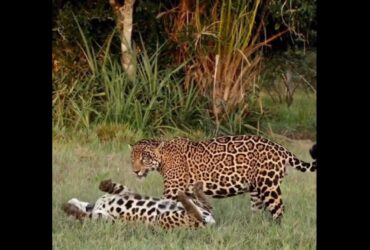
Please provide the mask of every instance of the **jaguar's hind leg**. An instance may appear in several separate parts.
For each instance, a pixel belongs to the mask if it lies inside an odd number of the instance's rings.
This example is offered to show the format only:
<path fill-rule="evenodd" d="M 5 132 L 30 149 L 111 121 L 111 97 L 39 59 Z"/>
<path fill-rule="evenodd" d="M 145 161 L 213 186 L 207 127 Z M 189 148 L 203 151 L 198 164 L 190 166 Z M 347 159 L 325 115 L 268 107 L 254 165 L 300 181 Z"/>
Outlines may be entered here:
<path fill-rule="evenodd" d="M 127 187 L 121 184 L 112 182 L 111 179 L 107 179 L 109 180 L 105 180 L 100 183 L 99 188 L 102 191 L 111 194 L 116 194 L 120 195 L 128 193 L 132 193 L 132 191 Z"/>
<path fill-rule="evenodd" d="M 62 205 L 62 209 L 65 213 L 74 217 L 79 220 L 85 219 L 84 218 L 89 216 L 89 213 L 86 212 L 85 208 L 83 208 L 77 204 L 73 202 L 69 202 Z"/>
<path fill-rule="evenodd" d="M 194 188 L 193 190 L 195 198 L 200 202 L 201 207 L 207 210 L 208 211 L 212 211 L 213 209 L 213 208 L 203 190 L 203 184 L 202 182 L 198 182 L 194 184 Z"/>
<path fill-rule="evenodd" d="M 192 217 L 201 222 L 203 221 L 202 215 L 194 203 L 184 192 L 180 191 L 178 194 L 178 201 L 182 203 L 185 209 L 191 217 Z"/>
<path fill-rule="evenodd" d="M 280 223 L 281 220 L 283 215 L 284 209 L 283 202 L 281 196 L 281 191 L 279 186 L 274 186 L 272 187 L 267 189 L 261 196 L 262 199 L 264 204 L 271 214 L 273 218 L 273 220 L 279 223 Z"/>

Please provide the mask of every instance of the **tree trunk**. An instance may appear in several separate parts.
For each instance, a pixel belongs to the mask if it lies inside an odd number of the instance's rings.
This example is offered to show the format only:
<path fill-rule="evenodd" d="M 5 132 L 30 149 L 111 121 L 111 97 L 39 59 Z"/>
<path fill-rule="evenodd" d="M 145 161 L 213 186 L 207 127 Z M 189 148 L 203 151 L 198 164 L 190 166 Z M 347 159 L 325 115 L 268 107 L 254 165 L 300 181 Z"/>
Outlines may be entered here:
<path fill-rule="evenodd" d="M 130 80 L 134 80 L 136 71 L 135 65 L 135 61 L 133 57 L 133 51 L 131 45 L 131 40 L 133 20 L 133 7 L 136 0 L 125 0 L 123 6 L 116 0 L 108 0 L 112 8 L 116 18 L 116 22 L 118 29 L 120 33 L 121 43 L 121 64 L 123 68 L 126 72 Z"/>

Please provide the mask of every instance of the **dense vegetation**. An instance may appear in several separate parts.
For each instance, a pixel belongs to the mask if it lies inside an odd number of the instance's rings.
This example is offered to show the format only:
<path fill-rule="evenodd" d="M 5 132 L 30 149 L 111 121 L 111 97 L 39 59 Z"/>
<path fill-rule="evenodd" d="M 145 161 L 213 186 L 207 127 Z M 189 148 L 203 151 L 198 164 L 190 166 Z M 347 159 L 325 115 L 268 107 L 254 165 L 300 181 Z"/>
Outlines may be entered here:
<path fill-rule="evenodd" d="M 276 106 L 292 105 L 295 93 L 306 93 L 314 98 L 316 82 L 315 53 L 315 1 L 198 1 L 187 0 L 175 1 L 159 1 L 139 0 L 135 2 L 133 37 L 137 68 L 135 81 L 130 81 L 120 66 L 119 55 L 119 40 L 115 27 L 114 17 L 108 1 L 71 1 L 53 0 L 53 127 L 56 135 L 66 131 L 97 130 L 104 134 L 124 130 L 140 136 L 156 136 L 169 132 L 192 133 L 196 131 L 209 135 L 248 132 L 257 133 L 269 131 L 268 123 L 278 114 L 271 113 Z M 315 129 L 314 122 L 310 122 L 310 139 Z"/>

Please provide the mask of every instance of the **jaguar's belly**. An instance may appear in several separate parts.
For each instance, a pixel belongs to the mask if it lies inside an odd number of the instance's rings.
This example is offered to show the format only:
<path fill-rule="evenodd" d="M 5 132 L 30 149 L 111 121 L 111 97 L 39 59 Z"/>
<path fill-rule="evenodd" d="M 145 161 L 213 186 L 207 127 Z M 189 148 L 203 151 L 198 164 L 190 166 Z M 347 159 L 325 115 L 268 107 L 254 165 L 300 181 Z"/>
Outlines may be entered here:
<path fill-rule="evenodd" d="M 232 175 L 233 176 L 228 176 L 228 178 L 224 178 L 220 177 L 217 181 L 204 180 L 197 179 L 194 183 L 197 181 L 202 181 L 203 183 L 203 189 L 205 194 L 210 196 L 214 198 L 223 198 L 237 195 L 242 194 L 249 191 L 249 187 L 250 187 L 249 183 L 245 182 L 244 183 L 240 181 L 234 181 L 232 180 L 237 179 Z"/>

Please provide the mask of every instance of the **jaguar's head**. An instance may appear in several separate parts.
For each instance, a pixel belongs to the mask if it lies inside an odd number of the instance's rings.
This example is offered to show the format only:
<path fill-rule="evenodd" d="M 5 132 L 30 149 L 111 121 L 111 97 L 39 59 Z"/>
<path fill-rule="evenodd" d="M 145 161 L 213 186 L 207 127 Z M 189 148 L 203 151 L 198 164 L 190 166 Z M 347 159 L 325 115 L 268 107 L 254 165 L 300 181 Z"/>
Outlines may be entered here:
<path fill-rule="evenodd" d="M 160 155 L 159 150 L 161 143 L 161 141 L 151 140 L 142 140 L 132 145 L 131 158 L 133 171 L 139 178 L 146 177 L 149 171 L 156 170 L 160 167 L 161 159 Z"/>

